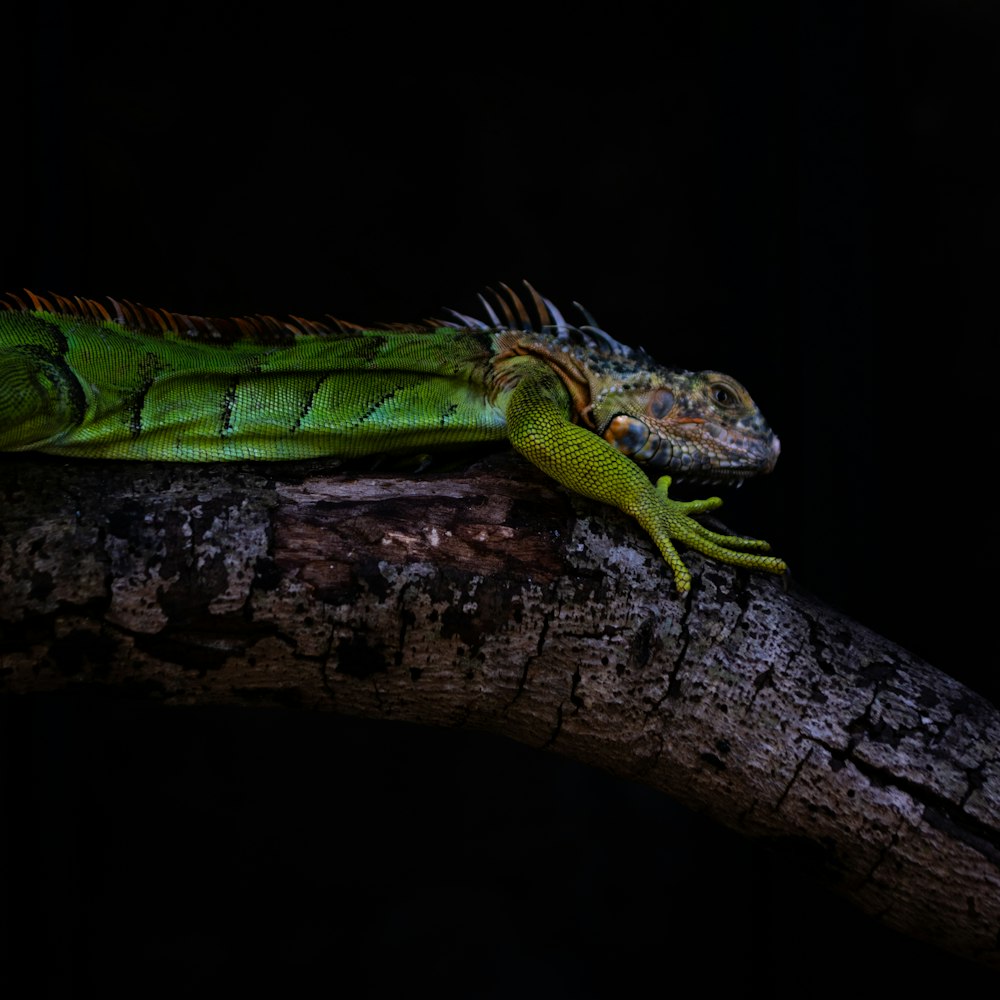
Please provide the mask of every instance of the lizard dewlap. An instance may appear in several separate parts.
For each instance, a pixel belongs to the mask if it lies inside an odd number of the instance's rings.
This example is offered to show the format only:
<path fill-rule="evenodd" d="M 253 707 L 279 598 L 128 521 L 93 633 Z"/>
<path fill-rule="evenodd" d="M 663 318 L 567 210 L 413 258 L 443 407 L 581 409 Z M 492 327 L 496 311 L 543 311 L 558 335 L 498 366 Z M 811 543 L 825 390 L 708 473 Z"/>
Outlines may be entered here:
<path fill-rule="evenodd" d="M 691 373 L 660 367 L 642 352 L 621 345 L 593 324 L 571 327 L 553 305 L 527 286 L 539 323 L 535 327 L 523 302 L 510 289 L 484 302 L 487 321 L 455 313 L 455 320 L 425 326 L 361 329 L 340 322 L 262 317 L 207 319 L 123 303 L 11 294 L 0 301 L 0 449 L 96 458 L 192 462 L 308 459 L 426 451 L 439 445 L 508 440 L 519 453 L 571 491 L 615 506 L 634 517 L 651 536 L 672 569 L 679 592 L 690 589 L 690 574 L 673 546 L 675 540 L 726 563 L 781 574 L 787 568 L 762 541 L 711 532 L 691 517 L 720 506 L 719 498 L 684 503 L 667 496 L 672 475 L 730 484 L 774 468 L 780 445 L 744 387 L 718 372 Z"/>

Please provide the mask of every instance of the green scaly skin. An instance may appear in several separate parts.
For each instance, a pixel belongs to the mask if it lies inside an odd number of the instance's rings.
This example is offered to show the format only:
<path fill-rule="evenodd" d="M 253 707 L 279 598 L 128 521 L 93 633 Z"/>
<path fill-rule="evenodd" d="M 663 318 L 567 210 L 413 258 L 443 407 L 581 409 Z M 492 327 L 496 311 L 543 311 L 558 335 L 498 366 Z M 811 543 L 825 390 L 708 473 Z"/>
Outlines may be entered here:
<path fill-rule="evenodd" d="M 730 483 L 773 468 L 780 445 L 742 385 L 716 372 L 690 373 L 663 368 L 591 327 L 575 330 L 529 287 L 543 330 L 519 329 L 503 298 L 496 296 L 508 322 L 485 323 L 462 316 L 463 326 L 364 330 L 333 323 L 259 317 L 214 321 L 114 302 L 108 307 L 89 300 L 0 299 L 0 451 L 39 451 L 74 457 L 192 462 L 299 459 L 413 453 L 455 444 L 508 440 L 518 452 L 565 487 L 632 515 L 653 538 L 673 572 L 678 592 L 689 591 L 692 579 L 673 542 L 733 565 L 780 574 L 787 570 L 765 542 L 711 532 L 691 517 L 719 507 L 719 498 L 683 503 L 667 496 L 672 474 Z M 527 326 L 523 304 L 507 289 L 516 313 Z"/>

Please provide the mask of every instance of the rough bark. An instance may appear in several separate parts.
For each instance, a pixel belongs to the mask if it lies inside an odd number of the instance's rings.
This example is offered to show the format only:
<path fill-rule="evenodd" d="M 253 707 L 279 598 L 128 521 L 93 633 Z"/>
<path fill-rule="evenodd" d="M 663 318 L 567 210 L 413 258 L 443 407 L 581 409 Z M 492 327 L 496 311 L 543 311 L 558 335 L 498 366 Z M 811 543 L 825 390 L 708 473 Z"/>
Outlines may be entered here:
<path fill-rule="evenodd" d="M 497 456 L 462 474 L 407 476 L 332 473 L 329 466 L 187 466 L 67 462 L 16 456 L 0 464 L 0 691 L 17 694 L 104 684 L 171 704 L 270 704 L 489 730 L 643 781 L 746 834 L 811 850 L 841 890 L 889 926 L 1000 968 L 1000 716 L 986 701 L 890 642 L 771 578 L 743 574 L 688 553 L 696 584 L 688 599 L 678 599 L 653 545 L 626 518 L 561 493 L 512 456 Z"/>

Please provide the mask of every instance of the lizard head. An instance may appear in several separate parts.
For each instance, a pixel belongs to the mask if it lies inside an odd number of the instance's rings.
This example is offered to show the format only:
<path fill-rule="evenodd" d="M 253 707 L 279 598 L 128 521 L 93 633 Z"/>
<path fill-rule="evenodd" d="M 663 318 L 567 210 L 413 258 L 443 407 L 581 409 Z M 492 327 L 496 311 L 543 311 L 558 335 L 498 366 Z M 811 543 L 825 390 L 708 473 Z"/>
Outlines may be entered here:
<path fill-rule="evenodd" d="M 725 483 L 740 483 L 744 478 L 773 470 L 781 445 L 744 387 L 732 377 L 713 371 L 694 373 L 668 370 L 656 366 L 602 387 L 593 386 L 588 416 L 596 430 L 606 441 L 654 474 Z"/>

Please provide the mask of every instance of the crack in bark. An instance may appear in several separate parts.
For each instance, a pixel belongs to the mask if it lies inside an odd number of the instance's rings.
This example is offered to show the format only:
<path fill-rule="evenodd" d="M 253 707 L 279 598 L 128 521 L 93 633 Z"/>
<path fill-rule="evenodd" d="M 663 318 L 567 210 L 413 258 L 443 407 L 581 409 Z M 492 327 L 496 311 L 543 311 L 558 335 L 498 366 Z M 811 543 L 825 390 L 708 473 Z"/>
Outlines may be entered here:
<path fill-rule="evenodd" d="M 413 581 L 406 581 L 397 593 L 395 602 L 400 621 L 399 626 L 399 632 L 397 641 L 398 647 L 396 657 L 396 666 L 401 665 L 405 655 L 404 651 L 405 637 L 410 625 L 415 622 L 415 615 L 407 608 L 405 603 L 406 595 L 413 585 Z"/>
<path fill-rule="evenodd" d="M 755 705 L 758 696 L 766 689 L 772 689 L 775 687 L 774 680 L 775 675 L 773 667 L 769 666 L 754 677 L 752 682 L 753 688 L 753 693 L 744 708 L 743 715 L 746 716 Z"/>
<path fill-rule="evenodd" d="M 1000 840 L 995 833 L 966 813 L 962 812 L 962 818 L 966 823 L 960 823 L 950 815 L 950 810 L 941 808 L 935 804 L 924 804 L 923 820 L 932 827 L 942 831 L 977 851 L 1000 868 Z"/>
<path fill-rule="evenodd" d="M 549 736 L 543 744 L 539 748 L 546 751 L 552 747 L 560 734 L 563 722 L 563 706 L 565 702 L 560 702 L 556 711 L 556 722 Z"/>
<path fill-rule="evenodd" d="M 877 681 L 872 689 L 871 696 L 860 713 L 847 721 L 844 727 L 847 738 L 846 746 L 844 752 L 847 756 L 851 754 L 860 741 L 861 737 L 866 735 L 870 736 L 873 728 L 872 709 L 881 692 L 880 681 Z"/>
<path fill-rule="evenodd" d="M 529 675 L 532 667 L 542 653 L 551 623 L 558 614 L 561 607 L 561 603 L 558 610 L 545 612 L 540 629 L 535 653 L 525 659 L 515 692 L 513 696 L 502 710 L 505 717 L 510 711 L 526 689 Z"/>
<path fill-rule="evenodd" d="M 985 782 L 984 774 L 985 768 L 985 763 L 980 763 L 974 767 L 966 769 L 966 777 L 968 784 L 966 791 L 959 802 L 959 807 L 963 809 L 971 796 L 977 790 L 982 787 Z"/>
<path fill-rule="evenodd" d="M 875 859 L 870 867 L 862 876 L 862 885 L 874 882 L 876 872 L 889 858 L 900 842 L 901 835 L 905 830 L 907 823 L 905 819 L 900 818 L 895 828 L 891 833 L 888 840 L 880 846 Z"/>
<path fill-rule="evenodd" d="M 928 825 L 942 830 L 976 850 L 993 863 L 1000 866 L 1000 835 L 961 807 L 928 787 L 894 773 L 886 768 L 873 764 L 854 754 L 854 745 L 849 744 L 846 749 L 838 749 L 817 738 L 805 737 L 823 748 L 835 759 L 843 763 L 849 762 L 872 783 L 881 788 L 894 788 L 910 797 L 913 802 L 922 809 L 921 817 Z"/>
<path fill-rule="evenodd" d="M 806 622 L 808 633 L 804 643 L 811 650 L 813 662 L 817 664 L 822 672 L 828 676 L 833 673 L 833 669 L 828 662 L 827 655 L 828 646 L 820 637 L 820 630 L 817 618 L 803 607 L 800 611 L 802 619 Z"/>
<path fill-rule="evenodd" d="M 685 609 L 680 619 L 680 647 L 674 661 L 673 668 L 667 672 L 667 682 L 666 691 L 662 698 L 655 704 L 657 709 L 667 698 L 678 696 L 680 688 L 679 676 L 685 664 L 686 659 L 692 640 L 689 619 L 691 612 L 691 606 L 689 600 L 685 602 Z"/>
<path fill-rule="evenodd" d="M 568 700 L 578 711 L 582 706 L 582 700 L 575 694 L 582 678 L 580 670 L 578 665 L 572 675 L 569 695 L 558 704 L 556 712 L 556 721 L 552 731 L 545 743 L 540 748 L 544 750 L 552 747 L 561 732 L 564 718 L 564 706 Z"/>
<path fill-rule="evenodd" d="M 781 808 L 784 802 L 791 790 L 798 780 L 803 769 L 812 756 L 813 750 L 809 749 L 804 757 L 797 762 L 792 775 L 775 802 L 773 808 L 773 812 L 778 812 Z"/>

